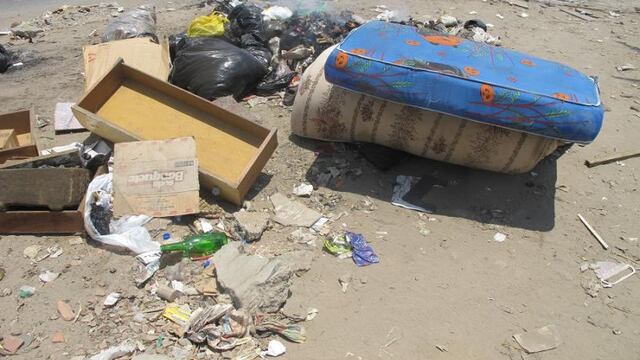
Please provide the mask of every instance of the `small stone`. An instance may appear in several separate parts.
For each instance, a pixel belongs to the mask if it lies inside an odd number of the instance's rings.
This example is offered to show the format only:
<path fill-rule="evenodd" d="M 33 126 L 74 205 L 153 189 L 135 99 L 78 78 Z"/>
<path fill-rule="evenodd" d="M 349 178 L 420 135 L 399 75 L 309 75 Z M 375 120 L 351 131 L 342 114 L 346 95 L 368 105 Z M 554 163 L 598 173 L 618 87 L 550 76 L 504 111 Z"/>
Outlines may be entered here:
<path fill-rule="evenodd" d="M 622 333 L 621 331 L 617 329 L 613 329 L 612 332 L 614 335 L 621 335 Z"/>
<path fill-rule="evenodd" d="M 498 232 L 493 236 L 494 241 L 499 242 L 503 242 L 507 239 L 507 235 L 499 232 Z"/>
<path fill-rule="evenodd" d="M 4 349 L 11 353 L 15 353 L 23 344 L 24 342 L 21 338 L 9 335 L 10 336 L 5 336 L 2 345 Z"/>
<path fill-rule="evenodd" d="M 58 331 L 53 334 L 51 338 L 52 343 L 61 343 L 65 342 L 64 334 L 63 333 Z"/>
<path fill-rule="evenodd" d="M 250 242 L 258 240 L 267 227 L 269 221 L 270 215 L 266 213 L 260 212 L 241 211 L 235 213 L 234 216 L 236 220 L 236 226 L 234 226 L 234 232 L 243 240 Z"/>
<path fill-rule="evenodd" d="M 293 188 L 293 194 L 300 197 L 307 197 L 311 195 L 313 191 L 313 185 L 303 183 Z"/>
<path fill-rule="evenodd" d="M 112 275 L 113 274 L 117 272 L 117 269 L 115 268 L 110 268 L 109 271 Z"/>
<path fill-rule="evenodd" d="M 116 292 L 112 292 L 114 293 L 110 293 L 105 299 L 103 303 L 104 307 L 111 307 L 115 305 L 119 300 L 121 296 L 121 294 Z"/>
<path fill-rule="evenodd" d="M 58 312 L 59 312 L 62 318 L 66 321 L 70 321 L 74 319 L 75 315 L 71 307 L 67 302 L 60 300 L 58 300 L 57 305 Z"/>

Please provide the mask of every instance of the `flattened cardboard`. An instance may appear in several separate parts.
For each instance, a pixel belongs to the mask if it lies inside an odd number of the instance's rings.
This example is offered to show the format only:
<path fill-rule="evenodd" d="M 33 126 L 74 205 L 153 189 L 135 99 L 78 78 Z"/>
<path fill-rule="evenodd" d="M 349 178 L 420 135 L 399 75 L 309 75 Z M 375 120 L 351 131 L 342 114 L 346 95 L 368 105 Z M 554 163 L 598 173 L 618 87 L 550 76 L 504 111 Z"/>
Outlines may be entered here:
<path fill-rule="evenodd" d="M 154 140 L 193 136 L 197 145 L 197 156 L 200 167 L 200 181 L 202 188 L 219 193 L 222 198 L 239 205 L 264 166 L 277 147 L 276 130 L 269 130 L 191 93 L 139 71 L 120 61 L 114 65 L 113 69 L 80 100 L 72 109 L 77 119 L 90 131 L 114 143 L 139 140 Z"/>
<path fill-rule="evenodd" d="M 165 38 L 159 45 L 155 43 L 148 38 L 133 38 L 92 45 L 87 45 L 83 47 L 83 53 L 85 73 L 85 90 L 88 90 L 102 78 L 113 66 L 119 58 L 123 59 L 127 65 L 160 79 L 166 81 L 169 74 L 169 66 L 170 62 L 168 48 L 168 44 Z"/>
<path fill-rule="evenodd" d="M 0 115 L 0 129 L 13 129 L 19 146 L 8 149 L 0 150 L 0 165 L 8 160 L 21 159 L 37 156 L 39 155 L 36 138 L 31 135 L 31 131 L 35 120 L 33 119 L 29 110 L 19 111 Z"/>
<path fill-rule="evenodd" d="M 170 140 L 146 141 L 119 143 L 115 145 L 113 186 L 114 192 L 114 215 L 118 216 L 142 214 L 157 217 L 175 216 L 196 213 L 199 209 L 198 161 L 196 157 L 196 143 L 192 137 L 184 137 Z"/>

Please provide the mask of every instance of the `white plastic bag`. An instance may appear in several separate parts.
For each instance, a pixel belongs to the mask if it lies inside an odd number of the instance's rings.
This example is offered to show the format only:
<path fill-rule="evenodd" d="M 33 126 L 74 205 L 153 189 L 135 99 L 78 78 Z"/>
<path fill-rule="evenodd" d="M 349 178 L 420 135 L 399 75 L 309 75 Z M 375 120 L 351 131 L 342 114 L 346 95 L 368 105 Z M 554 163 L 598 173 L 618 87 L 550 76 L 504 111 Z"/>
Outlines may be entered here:
<path fill-rule="evenodd" d="M 262 11 L 263 19 L 266 21 L 278 20 L 283 21 L 289 19 L 293 14 L 292 10 L 286 7 L 280 6 L 272 6 Z"/>
<path fill-rule="evenodd" d="M 127 216 L 116 220 L 112 220 L 110 224 L 110 235 L 102 235 L 98 232 L 93 223 L 90 217 L 93 195 L 96 192 L 112 193 L 112 174 L 104 174 L 94 178 L 88 187 L 87 194 L 85 201 L 84 216 L 85 229 L 91 238 L 99 242 L 109 245 L 123 247 L 130 249 L 134 253 L 139 254 L 152 251 L 159 251 L 160 245 L 152 240 L 150 235 L 143 225 L 150 221 L 151 217 L 145 215 Z"/>

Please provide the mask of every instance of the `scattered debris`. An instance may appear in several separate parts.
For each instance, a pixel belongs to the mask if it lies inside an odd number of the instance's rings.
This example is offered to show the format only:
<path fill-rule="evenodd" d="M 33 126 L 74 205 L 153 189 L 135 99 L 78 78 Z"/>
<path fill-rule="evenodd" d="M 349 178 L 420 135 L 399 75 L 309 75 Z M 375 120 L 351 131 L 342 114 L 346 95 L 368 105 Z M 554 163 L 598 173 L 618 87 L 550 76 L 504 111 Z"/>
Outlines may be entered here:
<path fill-rule="evenodd" d="M 359 266 L 364 266 L 379 262 L 379 258 L 375 253 L 373 249 L 366 241 L 363 235 L 345 231 L 344 234 L 339 235 L 335 235 L 329 239 L 325 239 L 324 243 L 324 247 L 328 252 L 341 258 L 352 257 L 353 261 Z"/>
<path fill-rule="evenodd" d="M 175 289 L 165 285 L 158 285 L 156 292 L 156 295 L 162 299 L 166 301 L 171 302 L 175 301 L 182 294 L 177 290 Z"/>
<path fill-rule="evenodd" d="M 437 349 L 442 352 L 448 352 L 448 348 L 446 346 L 440 345 L 435 345 L 436 349 Z"/>
<path fill-rule="evenodd" d="M 313 191 L 314 190 L 312 185 L 303 183 L 293 188 L 293 194 L 300 197 L 307 197 L 311 195 Z"/>
<path fill-rule="evenodd" d="M 592 267 L 596 275 L 601 282 L 603 287 L 608 288 L 612 287 L 616 284 L 628 278 L 636 273 L 636 269 L 631 265 L 619 263 L 605 261 L 603 262 L 596 262 Z"/>
<path fill-rule="evenodd" d="M 352 280 L 352 275 L 350 274 L 343 274 L 343 275 L 339 277 L 338 281 L 341 287 L 341 291 L 344 293 L 346 293 L 349 286 Z"/>
<path fill-rule="evenodd" d="M 240 211 L 233 214 L 236 221 L 234 228 L 234 232 L 238 238 L 248 242 L 251 242 L 259 240 L 263 233 L 267 228 L 269 223 L 270 215 L 264 212 L 244 211 Z"/>
<path fill-rule="evenodd" d="M 115 305 L 119 300 L 121 296 L 121 294 L 116 292 L 112 292 L 106 297 L 103 303 L 103 306 L 106 307 L 111 307 Z"/>
<path fill-rule="evenodd" d="M 34 287 L 26 285 L 24 285 L 20 287 L 18 295 L 19 295 L 19 297 L 23 299 L 31 296 L 35 293 L 36 289 Z"/>
<path fill-rule="evenodd" d="M 418 177 L 402 175 L 398 175 L 393 189 L 392 200 L 392 204 L 403 208 L 424 212 L 431 212 L 424 208 L 410 203 L 402 199 L 410 192 L 412 187 L 418 183 L 422 178 Z"/>
<path fill-rule="evenodd" d="M 580 19 L 584 21 L 590 21 L 593 19 L 589 17 L 584 15 L 583 15 L 576 11 L 570 11 L 566 9 L 562 8 L 560 8 L 560 11 Z"/>
<path fill-rule="evenodd" d="M 10 353 L 14 353 L 24 344 L 24 340 L 22 338 L 10 335 L 6 335 L 8 336 L 4 336 L 3 340 L 2 345 L 3 348 Z"/>
<path fill-rule="evenodd" d="M 307 251 L 300 251 L 292 252 L 270 259 L 255 255 L 246 255 L 240 242 L 234 242 L 226 245 L 213 256 L 213 261 L 216 266 L 216 272 L 218 283 L 222 291 L 230 295 L 236 308 L 241 308 L 250 312 L 259 311 L 268 313 L 278 311 L 288 297 L 288 290 L 294 274 L 298 271 L 307 271 L 310 265 L 310 260 L 306 259 L 309 255 Z"/>
<path fill-rule="evenodd" d="M 44 283 L 48 283 L 53 281 L 57 279 L 59 277 L 60 273 L 58 273 L 47 270 L 43 273 L 39 275 L 39 279 Z"/>
<path fill-rule="evenodd" d="M 70 305 L 66 302 L 62 300 L 58 300 L 57 303 L 57 307 L 58 311 L 63 319 L 66 321 L 71 321 L 75 318 L 75 314 L 73 310 Z"/>
<path fill-rule="evenodd" d="M 636 68 L 634 65 L 630 64 L 625 64 L 621 65 L 618 65 L 616 66 L 616 70 L 620 72 L 634 70 L 636 70 Z"/>
<path fill-rule="evenodd" d="M 323 215 L 316 211 L 308 208 L 300 203 L 289 200 L 284 194 L 277 193 L 269 197 L 275 209 L 275 215 L 272 220 L 284 226 L 289 226 L 310 227 L 320 219 Z"/>
<path fill-rule="evenodd" d="M 513 337 L 520 346 L 522 346 L 527 353 L 535 353 L 556 348 L 562 343 L 557 334 L 557 330 L 555 325 L 548 325 L 530 332 L 521 333 L 513 335 Z"/>
<path fill-rule="evenodd" d="M 96 355 L 92 356 L 89 360 L 114 360 L 133 353 L 136 349 L 136 345 L 127 340 L 120 345 L 111 347 L 107 349 Z"/>
<path fill-rule="evenodd" d="M 606 157 L 595 160 L 586 160 L 585 165 L 590 168 L 597 166 L 611 163 L 629 159 L 631 158 L 640 157 L 640 152 L 631 152 L 629 153 L 619 154 Z"/>
<path fill-rule="evenodd" d="M 507 239 L 507 235 L 499 232 L 498 232 L 493 236 L 494 241 L 499 242 L 503 242 Z"/>
<path fill-rule="evenodd" d="M 268 345 L 268 349 L 265 351 L 261 352 L 260 356 L 263 358 L 267 356 L 276 357 L 281 355 L 285 353 L 286 352 L 286 348 L 284 344 L 277 340 L 271 340 Z"/>
<path fill-rule="evenodd" d="M 595 230 L 586 220 L 582 215 L 578 214 L 578 217 L 582 223 L 586 226 L 589 231 L 596 239 L 606 251 L 610 247 Z"/>
<path fill-rule="evenodd" d="M 51 338 L 52 343 L 63 343 L 65 342 L 65 338 L 63 333 L 59 331 L 56 331 L 51 337 Z"/>

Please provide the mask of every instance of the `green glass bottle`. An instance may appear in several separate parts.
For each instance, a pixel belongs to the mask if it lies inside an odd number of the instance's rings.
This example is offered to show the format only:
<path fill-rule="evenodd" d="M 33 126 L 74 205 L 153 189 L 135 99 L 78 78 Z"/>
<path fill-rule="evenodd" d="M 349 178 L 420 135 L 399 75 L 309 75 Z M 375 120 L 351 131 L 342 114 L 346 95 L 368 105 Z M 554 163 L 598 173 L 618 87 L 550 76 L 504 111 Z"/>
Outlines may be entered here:
<path fill-rule="evenodd" d="M 161 252 L 166 253 L 170 252 L 181 251 L 184 257 L 188 257 L 190 258 L 207 256 L 212 254 L 219 250 L 223 246 L 228 243 L 228 238 L 224 233 L 218 232 L 210 232 L 186 237 L 182 242 L 164 245 L 161 245 Z"/>

